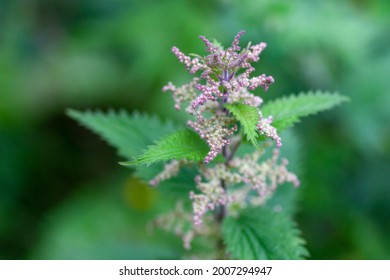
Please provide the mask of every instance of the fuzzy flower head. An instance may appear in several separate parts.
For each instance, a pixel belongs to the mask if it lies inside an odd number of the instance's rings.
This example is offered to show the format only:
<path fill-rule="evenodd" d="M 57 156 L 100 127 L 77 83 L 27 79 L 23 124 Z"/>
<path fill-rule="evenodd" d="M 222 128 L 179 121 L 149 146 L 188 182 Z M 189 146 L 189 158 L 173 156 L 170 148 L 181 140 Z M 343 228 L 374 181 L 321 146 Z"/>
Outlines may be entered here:
<path fill-rule="evenodd" d="M 172 92 L 176 109 L 180 110 L 181 104 L 187 103 L 186 111 L 195 117 L 186 123 L 203 138 L 211 149 L 204 160 L 206 164 L 213 160 L 226 146 L 230 144 L 230 139 L 237 130 L 237 125 L 227 109 L 222 106 L 226 103 L 241 103 L 258 108 L 262 103 L 262 99 L 252 93 L 256 88 L 261 87 L 266 91 L 274 81 L 273 77 L 262 74 L 258 76 L 250 77 L 255 68 L 251 64 L 259 61 L 260 55 L 267 45 L 263 42 L 255 45 L 248 44 L 244 49 L 239 46 L 241 36 L 246 32 L 240 31 L 234 38 L 231 46 L 225 49 L 218 45 L 213 43 L 204 36 L 200 36 L 208 54 L 204 56 L 195 55 L 187 56 L 176 47 L 172 47 L 172 52 L 185 67 L 190 74 L 200 73 L 200 77 L 194 77 L 190 83 L 177 87 L 170 82 L 162 90 Z M 260 113 L 258 127 L 259 133 L 275 141 L 277 146 L 281 146 L 281 140 L 276 131 L 271 124 L 273 118 L 263 118 Z"/>
<path fill-rule="evenodd" d="M 199 36 L 206 46 L 206 50 L 209 54 L 204 57 L 196 55 L 192 58 L 181 52 L 177 47 L 173 47 L 172 51 L 179 60 L 192 75 L 201 70 L 200 78 L 207 83 L 194 85 L 202 93 L 192 103 L 193 108 L 203 104 L 208 100 L 227 99 L 232 92 L 238 92 L 247 89 L 254 90 L 258 87 L 263 87 L 266 91 L 270 84 L 274 82 L 273 78 L 264 74 L 259 76 L 250 78 L 250 74 L 256 69 L 250 65 L 251 63 L 259 61 L 260 55 L 266 46 L 264 42 L 251 46 L 249 43 L 246 48 L 242 49 L 239 45 L 240 38 L 246 32 L 240 31 L 235 37 L 230 47 L 225 50 L 219 46 L 211 42 L 204 36 Z"/>

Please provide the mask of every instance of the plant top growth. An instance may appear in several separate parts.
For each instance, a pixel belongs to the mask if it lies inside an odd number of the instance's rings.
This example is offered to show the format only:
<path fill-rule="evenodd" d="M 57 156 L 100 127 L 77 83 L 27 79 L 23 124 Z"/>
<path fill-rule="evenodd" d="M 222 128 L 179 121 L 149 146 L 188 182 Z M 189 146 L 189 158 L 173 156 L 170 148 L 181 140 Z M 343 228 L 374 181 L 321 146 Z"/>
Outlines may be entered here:
<path fill-rule="evenodd" d="M 181 238 L 188 254 L 182 257 L 229 259 L 298 259 L 309 256 L 292 217 L 293 213 L 284 210 L 284 206 L 292 196 L 283 195 L 284 189 L 297 188 L 300 184 L 298 176 L 289 169 L 289 160 L 282 156 L 283 144 L 290 139 L 281 137 L 281 132 L 299 122 L 301 118 L 333 107 L 348 99 L 337 94 L 317 91 L 288 96 L 264 104 L 263 99 L 257 94 L 266 91 L 275 81 L 273 77 L 265 74 L 254 76 L 255 66 L 267 44 L 263 42 L 240 47 L 240 38 L 246 32 L 240 31 L 234 38 L 232 44 L 227 48 L 200 35 L 206 49 L 206 55 L 185 54 L 176 47 L 171 48 L 173 53 L 193 77 L 189 83 L 178 86 L 170 82 L 162 90 L 172 94 L 175 110 L 185 110 L 188 114 L 188 119 L 184 128 L 169 122 L 163 122 L 156 117 L 138 113 L 89 111 L 85 112 L 69 110 L 68 114 L 85 126 L 100 135 L 110 144 L 118 149 L 118 153 L 128 160 L 123 165 L 136 168 L 136 176 L 150 185 L 170 193 L 175 199 L 172 210 L 156 218 L 152 225 L 170 232 Z M 207 248 L 203 249 L 195 244 L 198 238 L 204 240 Z"/>

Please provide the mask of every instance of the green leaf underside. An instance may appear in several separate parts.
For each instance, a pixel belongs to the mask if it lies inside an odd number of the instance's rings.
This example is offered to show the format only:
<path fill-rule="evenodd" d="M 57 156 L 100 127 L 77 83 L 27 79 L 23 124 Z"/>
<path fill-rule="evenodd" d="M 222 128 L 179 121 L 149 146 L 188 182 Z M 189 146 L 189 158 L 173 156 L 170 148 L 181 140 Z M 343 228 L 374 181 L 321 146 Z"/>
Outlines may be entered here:
<path fill-rule="evenodd" d="M 310 91 L 306 93 L 301 93 L 298 95 L 293 95 L 281 98 L 263 105 L 261 108 L 262 113 L 264 117 L 272 116 L 273 120 L 272 125 L 279 130 L 281 130 L 292 126 L 299 121 L 300 118 L 326 110 L 333 108 L 341 103 L 349 100 L 349 98 L 335 93 L 317 91 L 315 92 Z"/>
<path fill-rule="evenodd" d="M 154 145 L 149 146 L 147 150 L 141 155 L 137 157 L 134 161 L 123 164 L 126 165 L 140 165 L 145 164 L 149 165 L 154 163 L 176 159 L 177 160 L 185 159 L 191 161 L 202 161 L 205 157 L 209 149 L 207 145 L 195 132 L 186 129 L 182 129 L 171 134 L 156 141 Z"/>
<path fill-rule="evenodd" d="M 258 138 L 259 134 L 256 126 L 259 120 L 259 114 L 257 108 L 249 105 L 238 103 L 232 104 L 226 104 L 224 105 L 237 119 L 241 124 L 244 130 L 245 135 L 246 135 L 248 140 L 252 142 L 255 147 L 261 150 L 261 148 L 258 142 Z"/>
<path fill-rule="evenodd" d="M 149 145 L 153 144 L 153 141 L 175 131 L 175 126 L 171 123 L 167 122 L 163 122 L 155 116 L 149 116 L 145 114 L 136 113 L 130 114 L 123 110 L 116 112 L 112 110 L 108 111 L 107 113 L 99 111 L 88 111 L 82 112 L 70 109 L 66 111 L 70 117 L 77 121 L 84 126 L 100 136 L 109 144 L 118 150 L 118 154 L 129 160 L 137 156 Z"/>
<path fill-rule="evenodd" d="M 230 216 L 225 219 L 223 224 L 222 231 L 227 250 L 231 254 L 232 258 L 239 259 L 268 259 L 272 260 L 285 259 L 302 259 L 308 255 L 307 251 L 304 247 L 304 242 L 300 235 L 300 233 L 295 224 L 290 218 L 281 213 L 277 213 L 269 209 L 262 207 L 256 208 L 248 208 L 244 209 L 240 212 L 238 217 L 234 217 Z"/>

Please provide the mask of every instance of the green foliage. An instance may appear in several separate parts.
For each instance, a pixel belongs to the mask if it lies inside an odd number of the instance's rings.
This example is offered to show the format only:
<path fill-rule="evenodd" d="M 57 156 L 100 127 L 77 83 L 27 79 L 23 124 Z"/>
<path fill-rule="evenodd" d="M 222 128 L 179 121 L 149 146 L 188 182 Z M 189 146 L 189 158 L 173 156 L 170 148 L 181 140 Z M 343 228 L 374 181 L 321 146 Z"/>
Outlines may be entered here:
<path fill-rule="evenodd" d="M 232 104 L 226 104 L 224 105 L 237 119 L 241 124 L 243 128 L 248 140 L 251 141 L 256 148 L 261 149 L 258 143 L 257 139 L 259 135 L 256 126 L 258 122 L 259 118 L 259 114 L 256 108 L 249 105 L 238 103 Z"/>
<path fill-rule="evenodd" d="M 242 259 L 301 259 L 309 255 L 303 245 L 304 242 L 301 238 L 298 230 L 292 220 L 288 217 L 281 213 L 277 213 L 267 208 L 260 207 L 256 208 L 248 208 L 241 211 L 237 217 L 227 217 L 223 223 L 222 232 L 228 251 L 233 258 Z"/>
<path fill-rule="evenodd" d="M 93 111 L 81 112 L 69 109 L 66 113 L 74 119 L 103 138 L 107 142 L 112 146 L 117 149 L 119 154 L 129 160 L 131 160 L 142 153 L 148 146 L 153 144 L 155 140 L 172 132 L 176 129 L 173 124 L 168 122 L 164 123 L 155 116 L 149 116 L 145 114 L 134 113 L 130 115 L 125 111 L 116 112 L 112 111 L 105 113 L 99 111 L 91 112 Z M 177 177 L 161 182 L 160 189 L 172 196 L 187 196 L 189 191 L 193 190 L 195 173 L 194 169 L 188 168 L 182 169 Z M 138 166 L 136 173 L 137 176 L 147 182 L 163 170 L 163 164 L 156 164 L 152 166 Z M 202 159 L 207 151 L 207 147 L 205 143 L 200 143 L 194 134 L 188 131 L 183 134 L 186 139 L 182 139 L 183 146 L 191 143 L 191 141 L 195 141 L 194 149 L 197 149 L 199 146 L 203 148 L 204 153 L 201 158 Z M 191 138 L 191 135 L 195 137 L 188 142 L 188 137 Z M 192 148 L 189 144 L 186 148 Z"/>
<path fill-rule="evenodd" d="M 292 126 L 299 121 L 300 118 L 326 110 L 333 108 L 341 103 L 350 100 L 346 97 L 335 93 L 329 93 L 327 92 L 323 93 L 319 91 L 315 92 L 310 91 L 307 93 L 301 93 L 298 95 L 293 95 L 281 98 L 263 105 L 261 109 L 262 113 L 265 117 L 270 116 L 274 117 L 272 125 L 279 130 Z"/>
<path fill-rule="evenodd" d="M 149 165 L 155 163 L 174 159 L 178 160 L 185 159 L 191 161 L 202 161 L 208 152 L 208 146 L 195 132 L 186 129 L 182 129 L 171 134 L 156 141 L 154 145 L 149 146 L 147 150 L 141 155 L 137 157 L 134 161 L 122 164 L 124 165 L 138 165 L 145 164 Z"/>
<path fill-rule="evenodd" d="M 140 154 L 141 151 L 149 145 L 153 143 L 153 141 L 174 131 L 175 129 L 174 124 L 167 122 L 163 122 L 155 116 L 149 116 L 145 114 L 133 113 L 135 114 L 130 115 L 124 110 L 117 112 L 111 110 L 106 113 L 99 111 L 91 111 L 81 112 L 70 109 L 66 111 L 70 117 L 76 120 L 81 124 L 92 131 L 101 136 L 104 140 L 117 149 L 119 154 L 127 159 L 130 159 Z"/>

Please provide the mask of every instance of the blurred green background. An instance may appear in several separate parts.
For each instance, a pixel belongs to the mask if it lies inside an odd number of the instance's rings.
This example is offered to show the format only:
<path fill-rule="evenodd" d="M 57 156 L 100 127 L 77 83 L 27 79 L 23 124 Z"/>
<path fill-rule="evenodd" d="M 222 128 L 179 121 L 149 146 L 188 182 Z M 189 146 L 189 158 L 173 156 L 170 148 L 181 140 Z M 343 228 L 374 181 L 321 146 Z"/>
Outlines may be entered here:
<path fill-rule="evenodd" d="M 197 35 L 215 38 L 227 46 L 239 29 L 247 30 L 241 43 L 266 41 L 268 45 L 255 72 L 274 76 L 276 82 L 267 93 L 258 92 L 266 100 L 311 89 L 338 91 L 352 100 L 334 110 L 306 119 L 294 129 L 300 141 L 301 175 L 302 187 L 298 190 L 300 199 L 297 219 L 313 259 L 390 259 L 390 91 L 390 2 L 386 0 L 304 1 L 261 0 L 257 1 L 204 0 L 196 1 L 174 0 L 170 1 L 132 0 L 0 0 L 0 259 L 132 259 L 179 258 L 183 252 L 180 240 L 165 233 L 151 233 L 147 226 L 148 222 L 164 209 L 171 208 L 170 203 L 158 198 L 159 194 L 131 177 L 131 172 L 117 164 L 121 159 L 100 139 L 65 116 L 65 108 L 125 108 L 131 111 L 154 112 L 164 119 L 172 118 L 179 120 L 183 116 L 175 112 L 170 95 L 161 93 L 161 87 L 170 81 L 180 84 L 186 82 L 190 77 L 169 50 L 174 44 L 186 53 L 204 53 L 204 47 Z"/>

